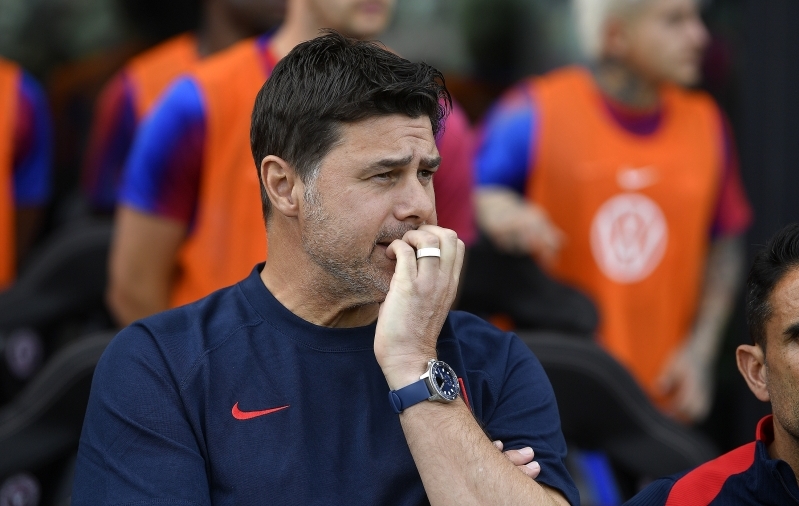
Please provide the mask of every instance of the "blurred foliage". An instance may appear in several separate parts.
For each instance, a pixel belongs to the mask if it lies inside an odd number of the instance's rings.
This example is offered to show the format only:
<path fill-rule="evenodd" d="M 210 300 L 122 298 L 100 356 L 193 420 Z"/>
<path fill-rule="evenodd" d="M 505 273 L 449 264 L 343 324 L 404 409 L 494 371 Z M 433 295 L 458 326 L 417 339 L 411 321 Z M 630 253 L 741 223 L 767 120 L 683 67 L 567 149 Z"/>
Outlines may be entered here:
<path fill-rule="evenodd" d="M 41 76 L 57 64 L 82 58 L 111 46 L 120 44 L 130 36 L 130 27 L 122 15 L 115 0 L 0 0 L 0 53 L 21 63 L 33 73 Z"/>
<path fill-rule="evenodd" d="M 35 74 L 41 77 L 60 64 L 80 60 L 121 46 L 133 40 L 140 40 L 142 45 L 150 44 L 176 33 L 196 26 L 201 0 L 0 0 L 0 54 L 18 62 Z"/>
<path fill-rule="evenodd" d="M 464 34 L 476 74 L 485 79 L 509 83 L 531 74 L 539 74 L 556 67 L 576 61 L 578 53 L 569 0 L 463 0 L 463 20 Z"/>

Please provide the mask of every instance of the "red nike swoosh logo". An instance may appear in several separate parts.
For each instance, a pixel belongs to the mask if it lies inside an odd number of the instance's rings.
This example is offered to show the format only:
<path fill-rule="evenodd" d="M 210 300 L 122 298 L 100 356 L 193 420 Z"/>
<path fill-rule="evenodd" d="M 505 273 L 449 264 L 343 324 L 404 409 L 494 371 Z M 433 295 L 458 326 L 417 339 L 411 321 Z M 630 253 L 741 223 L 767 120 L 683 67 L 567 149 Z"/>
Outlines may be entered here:
<path fill-rule="evenodd" d="M 257 411 L 241 411 L 238 406 L 238 402 L 232 407 L 232 414 L 235 419 L 240 420 L 246 420 L 280 411 L 289 407 L 289 405 L 268 409 Z"/>

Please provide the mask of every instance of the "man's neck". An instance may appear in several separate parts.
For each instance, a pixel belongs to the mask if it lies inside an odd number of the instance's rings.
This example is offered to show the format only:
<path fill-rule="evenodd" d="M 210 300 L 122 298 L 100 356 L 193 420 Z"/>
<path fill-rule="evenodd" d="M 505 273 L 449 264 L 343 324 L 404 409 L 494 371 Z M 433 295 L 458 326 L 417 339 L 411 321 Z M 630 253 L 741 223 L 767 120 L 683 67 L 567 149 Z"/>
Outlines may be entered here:
<path fill-rule="evenodd" d="M 280 59 L 284 57 L 297 45 L 301 43 L 315 38 L 320 35 L 320 31 L 323 27 L 317 20 L 316 16 L 310 9 L 306 2 L 289 1 L 286 6 L 286 15 L 284 21 L 271 40 L 270 45 L 276 57 Z"/>
<path fill-rule="evenodd" d="M 285 307 L 300 318 L 319 326 L 347 328 L 367 325 L 378 319 L 379 303 L 366 303 L 353 297 L 334 292 L 327 287 L 336 286 L 336 281 L 308 257 L 299 245 L 291 251 L 285 251 L 292 256 L 283 255 L 285 249 L 271 243 L 269 257 L 260 275 L 262 281 L 276 299 Z M 298 269 L 296 265 L 302 265 L 307 268 Z M 299 260 L 298 256 L 306 257 Z"/>
<path fill-rule="evenodd" d="M 203 21 L 197 33 L 198 45 L 198 51 L 201 57 L 205 57 L 228 47 L 243 39 L 255 35 L 249 27 L 244 26 L 234 18 L 229 8 L 224 2 L 214 1 L 206 1 L 203 7 Z"/>
<path fill-rule="evenodd" d="M 644 78 L 622 63 L 614 60 L 605 59 L 592 66 L 592 73 L 597 84 L 603 93 L 615 101 L 620 103 L 629 108 L 644 111 L 651 111 L 659 107 L 659 89 L 658 85 Z"/>
<path fill-rule="evenodd" d="M 774 433 L 774 441 L 768 446 L 768 452 L 771 458 L 785 461 L 791 467 L 797 480 L 797 485 L 799 485 L 799 438 L 786 431 L 774 417 L 773 421 Z"/>

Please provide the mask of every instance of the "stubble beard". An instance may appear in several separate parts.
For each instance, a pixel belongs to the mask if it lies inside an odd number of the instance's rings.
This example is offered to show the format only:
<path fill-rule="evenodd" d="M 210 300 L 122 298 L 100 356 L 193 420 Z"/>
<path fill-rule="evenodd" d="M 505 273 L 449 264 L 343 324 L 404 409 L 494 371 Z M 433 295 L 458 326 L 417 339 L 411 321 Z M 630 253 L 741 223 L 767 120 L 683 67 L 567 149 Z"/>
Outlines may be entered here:
<path fill-rule="evenodd" d="M 774 388 L 768 389 L 771 400 L 772 410 L 774 417 L 780 424 L 784 430 L 793 440 L 794 447 L 799 447 L 799 394 L 797 394 L 793 384 L 785 378 L 779 378 L 776 382 L 780 384 L 778 389 Z M 765 363 L 767 378 L 773 383 L 776 379 L 767 362 Z"/>
<path fill-rule="evenodd" d="M 302 235 L 303 249 L 313 262 L 330 276 L 326 279 L 316 279 L 319 296 L 327 296 L 335 300 L 348 299 L 353 300 L 353 305 L 365 305 L 382 302 L 388 292 L 393 272 L 389 272 L 375 262 L 375 250 L 379 242 L 402 237 L 412 227 L 408 225 L 389 229 L 382 229 L 367 251 L 353 251 L 351 247 L 359 243 L 358 231 L 344 226 L 344 220 L 336 219 L 325 212 L 318 194 L 308 184 L 304 195 L 307 208 L 305 219 L 306 225 Z"/>

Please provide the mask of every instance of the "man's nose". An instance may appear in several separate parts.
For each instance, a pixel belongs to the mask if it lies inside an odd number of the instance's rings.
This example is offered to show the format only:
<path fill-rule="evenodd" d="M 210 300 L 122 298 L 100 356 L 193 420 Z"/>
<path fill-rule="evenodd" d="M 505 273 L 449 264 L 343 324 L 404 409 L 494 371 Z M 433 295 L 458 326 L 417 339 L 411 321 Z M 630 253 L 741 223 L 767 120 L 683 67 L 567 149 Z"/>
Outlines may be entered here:
<path fill-rule="evenodd" d="M 409 220 L 415 224 L 435 224 L 435 200 L 432 181 L 424 185 L 415 175 L 412 177 L 404 178 L 400 188 L 395 205 L 395 218 L 401 221 L 407 221 Z"/>
<path fill-rule="evenodd" d="M 691 39 L 699 50 L 704 50 L 707 46 L 710 40 L 710 36 L 708 31 L 702 20 L 698 16 L 692 20 L 689 26 L 689 31 Z"/>

